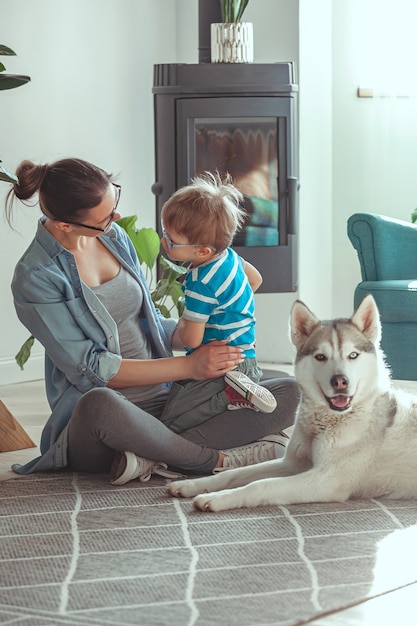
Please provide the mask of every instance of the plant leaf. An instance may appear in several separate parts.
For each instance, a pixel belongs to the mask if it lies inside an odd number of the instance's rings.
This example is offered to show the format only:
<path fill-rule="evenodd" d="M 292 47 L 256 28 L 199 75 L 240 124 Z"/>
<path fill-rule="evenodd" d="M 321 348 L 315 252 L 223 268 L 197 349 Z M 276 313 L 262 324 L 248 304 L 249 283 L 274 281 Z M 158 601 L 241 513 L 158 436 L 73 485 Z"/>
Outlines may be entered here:
<path fill-rule="evenodd" d="M 139 257 L 140 261 L 146 265 L 150 270 L 154 267 L 160 252 L 160 239 L 158 233 L 152 228 L 142 228 L 134 234 L 133 242 L 136 249 L 140 251 Z"/>
<path fill-rule="evenodd" d="M 165 256 L 161 256 L 160 261 L 161 265 L 165 270 L 169 270 L 174 272 L 176 273 L 178 277 L 186 273 L 187 272 L 187 268 L 181 265 L 176 264 L 166 257 Z"/>
<path fill-rule="evenodd" d="M 183 296 L 182 298 L 178 300 L 176 304 L 178 315 L 180 317 L 182 316 L 184 311 L 185 305 L 185 299 Z"/>
<path fill-rule="evenodd" d="M 15 175 L 11 173 L 2 166 L 0 164 L 0 181 L 8 182 L 13 184 L 18 183 L 18 179 Z"/>
<path fill-rule="evenodd" d="M 160 241 L 158 233 L 152 228 L 143 228 L 137 231 L 136 226 L 137 216 L 129 216 L 127 217 L 121 218 L 116 222 L 126 231 L 134 246 L 141 264 L 144 263 L 151 271 L 154 266 L 160 252 Z"/>
<path fill-rule="evenodd" d="M 172 299 L 175 305 L 178 306 L 178 302 L 181 300 L 184 300 L 184 293 L 182 289 L 180 284 L 177 282 L 175 282 L 170 284 L 169 295 Z"/>
<path fill-rule="evenodd" d="M 0 55 L 5 56 L 16 56 L 16 53 L 10 48 L 4 45 L 0 44 Z"/>
<path fill-rule="evenodd" d="M 31 80 L 29 76 L 20 75 L 2 74 L 0 72 L 0 90 L 12 89 L 21 86 L 25 84 Z"/>
<path fill-rule="evenodd" d="M 238 22 L 240 21 L 249 1 L 250 0 L 237 0 L 236 4 L 237 4 L 236 10 L 237 10 L 234 21 Z"/>
<path fill-rule="evenodd" d="M 249 1 L 250 0 L 220 0 L 221 11 L 222 19 L 224 23 L 234 23 L 240 21 Z"/>
<path fill-rule="evenodd" d="M 132 216 L 122 217 L 117 220 L 116 223 L 120 225 L 127 233 L 131 230 L 136 230 L 136 225 L 137 217 L 138 216 L 134 215 Z"/>
<path fill-rule="evenodd" d="M 24 370 L 24 365 L 30 357 L 31 349 L 34 343 L 35 338 L 31 335 L 24 343 L 21 347 L 18 353 L 16 354 L 15 359 L 21 370 Z"/>
<path fill-rule="evenodd" d="M 230 5 L 230 0 L 220 0 L 221 5 L 221 9 L 222 19 L 224 23 L 228 23 L 230 20 L 230 10 L 229 3 Z"/>
<path fill-rule="evenodd" d="M 166 306 L 166 305 L 161 304 L 154 301 L 155 306 L 156 306 L 164 317 L 168 319 L 169 318 L 171 317 L 170 312 L 170 311 Z"/>
<path fill-rule="evenodd" d="M 170 283 L 168 278 L 161 278 L 157 283 L 155 288 L 152 293 L 153 300 L 157 302 L 163 299 L 169 295 L 170 287 Z"/>

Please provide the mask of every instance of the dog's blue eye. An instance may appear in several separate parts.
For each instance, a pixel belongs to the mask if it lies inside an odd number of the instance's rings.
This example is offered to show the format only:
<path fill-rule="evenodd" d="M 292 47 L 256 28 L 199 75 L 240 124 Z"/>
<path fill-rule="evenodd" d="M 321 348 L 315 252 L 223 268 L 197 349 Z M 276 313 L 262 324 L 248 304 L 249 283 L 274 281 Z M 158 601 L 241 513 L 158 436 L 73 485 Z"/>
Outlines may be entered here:
<path fill-rule="evenodd" d="M 352 360 L 356 359 L 359 355 L 359 353 L 355 352 L 351 352 L 353 353 L 350 353 L 348 358 Z"/>
<path fill-rule="evenodd" d="M 317 354 L 316 356 L 315 354 L 315 359 L 320 362 L 327 361 L 327 357 L 323 354 Z"/>

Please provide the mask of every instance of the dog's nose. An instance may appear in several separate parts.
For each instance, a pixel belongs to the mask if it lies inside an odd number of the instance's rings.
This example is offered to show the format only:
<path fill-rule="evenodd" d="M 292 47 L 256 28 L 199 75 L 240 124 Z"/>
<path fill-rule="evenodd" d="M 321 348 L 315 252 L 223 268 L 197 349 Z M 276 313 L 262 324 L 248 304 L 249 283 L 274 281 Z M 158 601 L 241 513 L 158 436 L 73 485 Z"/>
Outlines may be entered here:
<path fill-rule="evenodd" d="M 338 391 L 343 390 L 344 390 L 348 387 L 349 381 L 348 377 L 344 375 L 334 375 L 331 379 L 331 384 L 334 390 Z"/>

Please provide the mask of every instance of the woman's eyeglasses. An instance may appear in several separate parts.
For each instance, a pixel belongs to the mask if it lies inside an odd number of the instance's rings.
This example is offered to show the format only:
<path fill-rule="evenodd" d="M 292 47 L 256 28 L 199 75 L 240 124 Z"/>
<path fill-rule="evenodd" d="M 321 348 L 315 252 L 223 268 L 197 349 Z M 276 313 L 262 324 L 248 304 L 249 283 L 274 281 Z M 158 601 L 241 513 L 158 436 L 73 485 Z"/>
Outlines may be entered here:
<path fill-rule="evenodd" d="M 73 221 L 66 221 L 66 223 L 79 226 L 88 229 L 105 233 L 109 230 L 113 221 L 114 215 L 117 209 L 119 202 L 121 194 L 121 186 L 117 184 L 112 183 L 116 191 L 116 201 L 113 209 L 110 215 L 109 220 L 104 227 L 105 228 L 100 227 L 96 227 L 82 223 L 77 222 Z M 57 221 L 59 220 L 54 220 Z"/>

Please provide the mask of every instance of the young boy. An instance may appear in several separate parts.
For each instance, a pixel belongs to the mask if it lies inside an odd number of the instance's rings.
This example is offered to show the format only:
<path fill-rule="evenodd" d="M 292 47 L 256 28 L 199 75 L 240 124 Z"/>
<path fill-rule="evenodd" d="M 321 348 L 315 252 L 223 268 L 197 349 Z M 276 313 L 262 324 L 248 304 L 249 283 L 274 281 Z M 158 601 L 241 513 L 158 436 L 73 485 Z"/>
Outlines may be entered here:
<path fill-rule="evenodd" d="M 207 173 L 192 180 L 191 184 L 176 191 L 164 205 L 161 214 L 162 236 L 161 242 L 165 252 L 171 260 L 179 262 L 190 262 L 183 286 L 185 301 L 184 312 L 178 323 L 179 333 L 186 349 L 190 352 L 201 344 L 217 339 L 242 348 L 244 358 L 238 368 L 212 381 L 186 381 L 174 383 L 161 419 L 172 429 L 179 433 L 193 425 L 198 405 L 199 423 L 227 409 L 249 408 L 270 413 L 276 408 L 276 401 L 273 395 L 258 383 L 262 373 L 256 362 L 255 341 L 254 293 L 262 282 L 262 277 L 253 265 L 245 261 L 230 247 L 236 232 L 243 224 L 245 213 L 241 205 L 243 196 L 231 182 L 230 175 L 223 180 L 218 174 Z"/>

